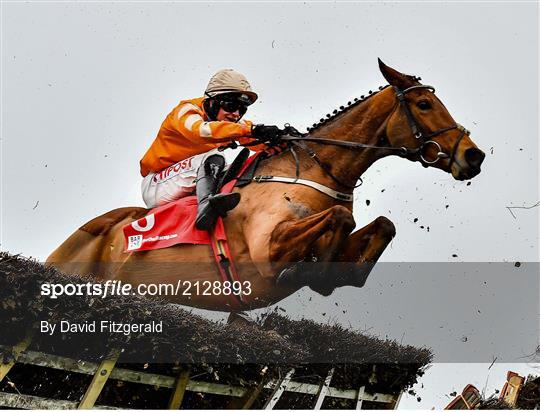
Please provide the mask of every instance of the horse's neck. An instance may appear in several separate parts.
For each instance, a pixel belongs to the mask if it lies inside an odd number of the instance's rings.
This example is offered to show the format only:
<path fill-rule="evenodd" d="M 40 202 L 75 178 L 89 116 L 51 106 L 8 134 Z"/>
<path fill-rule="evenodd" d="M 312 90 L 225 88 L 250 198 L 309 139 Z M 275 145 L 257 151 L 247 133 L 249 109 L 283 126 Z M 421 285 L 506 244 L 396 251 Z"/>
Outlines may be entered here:
<path fill-rule="evenodd" d="M 387 88 L 372 97 L 341 114 L 335 119 L 328 122 L 310 134 L 314 137 L 321 137 L 378 146 L 385 135 L 386 122 L 395 106 L 395 99 L 391 88 Z M 330 168 L 332 174 L 349 186 L 353 186 L 363 173 L 378 159 L 388 154 L 384 151 L 375 149 L 353 149 L 332 145 L 309 144 L 323 163 Z"/>
<path fill-rule="evenodd" d="M 310 133 L 310 137 L 330 138 L 330 139 L 376 145 L 385 134 L 385 121 L 390 115 L 395 105 L 395 98 L 391 88 L 387 88 L 375 95 L 340 114 L 334 119 L 329 121 Z M 353 186 L 362 174 L 378 159 L 387 153 L 381 150 L 363 149 L 352 149 L 344 147 L 314 143 L 307 143 L 311 150 L 316 153 L 317 157 L 336 178 L 349 186 Z M 326 171 L 317 165 L 305 150 L 296 148 L 300 169 L 300 176 L 305 179 L 310 179 L 338 190 L 348 191 L 348 187 L 339 187 Z M 288 151 L 263 162 L 262 167 L 257 173 L 292 177 L 295 175 L 296 163 L 293 157 Z"/>

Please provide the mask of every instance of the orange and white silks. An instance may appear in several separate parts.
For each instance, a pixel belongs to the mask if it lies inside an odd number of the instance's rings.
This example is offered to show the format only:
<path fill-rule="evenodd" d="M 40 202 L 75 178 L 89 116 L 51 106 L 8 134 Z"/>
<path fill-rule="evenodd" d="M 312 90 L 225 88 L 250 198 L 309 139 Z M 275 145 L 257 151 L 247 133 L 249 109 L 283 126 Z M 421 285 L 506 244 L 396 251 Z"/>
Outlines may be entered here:
<path fill-rule="evenodd" d="M 241 120 L 237 123 L 225 121 L 210 121 L 203 108 L 204 97 L 181 101 L 169 114 L 162 124 L 156 138 L 140 162 L 140 171 L 143 178 L 152 172 L 157 173 L 178 162 L 193 156 L 204 153 L 235 140 L 245 144 L 253 140 L 250 137 L 252 122 L 245 120 Z M 250 148 L 254 150 L 260 150 L 266 147 L 263 145 Z"/>

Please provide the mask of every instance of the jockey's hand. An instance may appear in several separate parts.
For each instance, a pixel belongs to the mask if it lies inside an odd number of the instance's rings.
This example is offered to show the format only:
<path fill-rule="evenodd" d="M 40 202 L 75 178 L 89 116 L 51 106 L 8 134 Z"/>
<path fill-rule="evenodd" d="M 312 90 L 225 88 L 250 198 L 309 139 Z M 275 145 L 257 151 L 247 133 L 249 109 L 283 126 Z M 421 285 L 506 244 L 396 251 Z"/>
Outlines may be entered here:
<path fill-rule="evenodd" d="M 274 125 L 266 125 L 260 124 L 252 126 L 251 136 L 259 141 L 268 143 L 268 145 L 273 146 L 278 144 L 280 139 L 284 132 L 278 127 Z"/>

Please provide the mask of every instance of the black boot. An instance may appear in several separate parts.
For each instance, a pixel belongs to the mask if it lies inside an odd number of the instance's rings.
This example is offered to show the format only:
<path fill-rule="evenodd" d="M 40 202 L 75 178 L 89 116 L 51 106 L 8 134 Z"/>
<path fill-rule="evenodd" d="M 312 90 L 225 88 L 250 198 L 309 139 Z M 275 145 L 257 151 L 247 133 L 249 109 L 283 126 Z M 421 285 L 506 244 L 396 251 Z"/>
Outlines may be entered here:
<path fill-rule="evenodd" d="M 196 229 L 211 231 L 219 215 L 224 217 L 228 211 L 236 207 L 240 200 L 240 193 L 220 194 L 216 194 L 220 173 L 223 169 L 225 165 L 225 159 L 220 155 L 210 155 L 199 168 L 197 176 L 196 191 L 198 202 L 198 211 L 195 223 Z"/>

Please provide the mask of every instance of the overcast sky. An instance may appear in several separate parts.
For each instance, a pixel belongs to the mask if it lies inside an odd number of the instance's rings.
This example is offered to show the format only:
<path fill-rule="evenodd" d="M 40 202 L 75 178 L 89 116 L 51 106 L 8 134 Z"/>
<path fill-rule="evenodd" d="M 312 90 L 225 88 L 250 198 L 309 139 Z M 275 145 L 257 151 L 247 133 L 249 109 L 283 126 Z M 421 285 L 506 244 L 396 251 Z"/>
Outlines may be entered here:
<path fill-rule="evenodd" d="M 538 2 L 518 3 L 149 3 L 2 2 L 1 234 L 0 249 L 43 259 L 82 223 L 104 212 L 121 206 L 142 205 L 138 161 L 154 138 L 164 117 L 181 99 L 201 96 L 209 77 L 218 69 L 232 67 L 244 73 L 261 97 L 245 116 L 257 122 L 281 124 L 288 122 L 303 129 L 336 107 L 385 83 L 377 67 L 377 56 L 400 71 L 421 76 L 424 83 L 433 85 L 455 119 L 471 130 L 471 137 L 487 154 L 482 173 L 470 184 L 454 181 L 450 175 L 396 158 L 387 158 L 377 163 L 364 175 L 364 185 L 356 190 L 355 218 L 359 227 L 384 214 L 396 224 L 397 236 L 380 260 L 387 262 L 539 262 L 539 208 L 507 210 L 507 206 L 529 207 L 539 202 L 538 137 Z M 424 380 L 430 383 L 421 403 L 404 398 L 403 406 L 442 407 L 448 402 L 440 398 L 449 386 L 458 391 L 473 379 L 459 372 L 433 388 L 445 369 L 435 365 Z M 488 365 L 480 365 L 470 373 L 483 382 Z M 495 377 L 493 367 L 491 381 L 497 388 L 506 371 Z M 306 292 L 302 292 L 295 300 L 305 302 Z M 373 325 L 380 334 L 384 326 Z"/>

